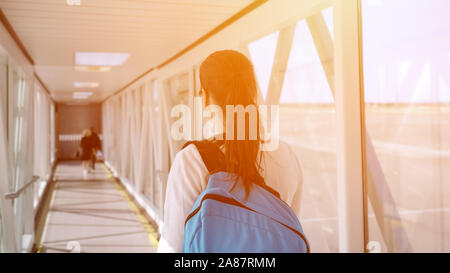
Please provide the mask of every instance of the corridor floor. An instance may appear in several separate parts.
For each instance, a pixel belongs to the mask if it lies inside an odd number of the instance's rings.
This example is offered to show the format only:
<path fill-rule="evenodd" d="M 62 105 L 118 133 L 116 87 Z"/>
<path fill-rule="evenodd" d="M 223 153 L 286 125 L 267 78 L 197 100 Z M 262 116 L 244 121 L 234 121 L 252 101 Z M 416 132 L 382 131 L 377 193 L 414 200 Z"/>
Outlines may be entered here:
<path fill-rule="evenodd" d="M 97 163 L 94 171 L 84 176 L 82 170 L 80 162 L 62 162 L 57 166 L 54 176 L 54 183 L 47 215 L 41 237 L 40 252 L 156 252 L 156 238 L 148 230 L 153 228 L 142 216 L 136 213 L 135 204 L 128 198 L 121 185 L 112 178 L 102 163 Z"/>

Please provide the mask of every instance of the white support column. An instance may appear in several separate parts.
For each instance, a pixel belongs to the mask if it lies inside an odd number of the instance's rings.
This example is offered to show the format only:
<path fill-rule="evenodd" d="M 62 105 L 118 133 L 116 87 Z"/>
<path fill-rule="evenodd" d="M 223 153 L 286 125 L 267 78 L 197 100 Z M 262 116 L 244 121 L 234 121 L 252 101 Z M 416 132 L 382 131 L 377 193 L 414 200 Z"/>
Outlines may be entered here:
<path fill-rule="evenodd" d="M 145 81 L 144 92 L 142 93 L 143 107 L 142 112 L 143 116 L 142 128 L 140 134 L 140 148 L 138 152 L 139 156 L 137 161 L 138 167 L 137 185 L 136 186 L 138 192 L 143 194 L 144 190 L 144 184 L 145 182 L 149 183 L 145 174 L 148 167 L 143 164 L 150 164 L 148 155 L 151 151 L 150 150 L 150 141 L 148 137 L 149 125 L 150 121 L 149 116 L 151 109 L 149 105 L 149 98 L 152 93 L 152 86 L 150 81 Z"/>
<path fill-rule="evenodd" d="M 160 147 L 159 143 L 160 143 L 161 126 L 161 122 L 159 117 L 159 113 L 161 110 L 158 109 L 159 112 L 155 111 L 155 107 L 159 107 L 159 102 L 157 101 L 158 95 L 158 84 L 156 79 L 153 79 L 151 83 L 152 87 L 151 86 L 150 103 L 150 110 L 149 114 L 150 126 L 149 135 L 150 151 L 149 149 L 150 157 L 150 182 L 149 189 L 150 187 L 152 205 L 156 206 L 155 200 L 156 184 L 158 180 L 157 174 L 157 170 L 160 169 L 159 164 L 161 163 L 159 155 Z"/>
<path fill-rule="evenodd" d="M 133 100 L 135 88 L 131 89 L 127 92 L 127 124 L 126 141 L 125 139 L 126 147 L 126 158 L 125 156 L 126 164 L 126 172 L 125 176 L 132 185 L 134 183 L 133 178 L 133 169 L 132 171 L 133 163 L 133 156 L 132 151 L 134 151 L 133 146 L 132 140 L 133 142 L 134 114 L 135 109 L 133 104 Z"/>
<path fill-rule="evenodd" d="M 188 106 L 191 110 L 191 114 L 195 113 L 194 112 L 194 102 L 196 90 L 195 91 L 196 86 L 195 71 L 195 67 L 191 67 L 188 72 Z M 198 137 L 202 138 L 196 134 L 196 125 L 195 118 L 191 118 L 191 123 L 190 125 L 192 129 L 191 131 L 190 140 L 195 139 L 197 141 Z"/>
<path fill-rule="evenodd" d="M 329 85 L 334 97 L 334 77 L 335 73 L 334 68 L 334 48 L 332 39 L 324 18 L 322 12 L 316 14 L 307 18 L 306 20 L 318 54 Z"/>
<path fill-rule="evenodd" d="M 335 5 L 334 16 L 335 40 L 335 95 L 337 118 L 337 161 L 338 195 L 339 252 L 364 252 L 364 219 L 363 196 L 363 176 L 361 114 L 359 59 L 358 8 L 358 0 L 337 0 Z"/>
<path fill-rule="evenodd" d="M 159 187 L 159 191 L 154 194 L 158 194 L 159 202 L 158 206 L 160 210 L 160 216 L 163 220 L 164 212 L 164 206 L 165 190 L 167 181 L 166 181 L 170 166 L 169 165 L 169 154 L 172 154 L 172 160 L 175 153 L 173 150 L 172 143 L 173 142 L 170 138 L 170 130 L 169 113 L 168 108 L 169 108 L 167 95 L 169 95 L 165 88 L 162 80 L 156 80 L 156 87 L 158 95 L 158 101 L 159 113 L 157 117 L 160 130 L 157 133 L 157 142 L 158 146 L 154 147 L 157 149 L 156 154 L 156 159 L 157 163 L 156 172 L 157 178 L 155 183 L 160 183 Z"/>
<path fill-rule="evenodd" d="M 11 179 L 10 167 L 8 146 L 6 132 L 7 132 L 6 128 L 7 124 L 4 116 L 5 111 L 2 108 L 0 111 L 0 171 L 2 175 L 0 175 L 0 211 L 2 218 L 1 224 L 2 226 L 2 242 L 5 252 L 16 252 L 17 248 L 15 238 L 16 238 L 14 224 L 15 223 L 12 202 L 9 200 L 5 200 L 4 195 L 9 191 L 9 187 Z M 4 106 L 3 102 L 0 107 Z"/>
<path fill-rule="evenodd" d="M 132 170 L 131 170 L 133 182 L 134 184 L 138 183 L 139 162 L 138 164 L 139 156 L 139 152 L 137 152 L 141 150 L 140 142 L 141 120 L 141 102 L 140 104 L 142 89 L 142 84 L 139 84 L 133 92 L 132 109 L 133 107 L 132 118 L 133 120 L 130 140 L 132 141 L 131 148 L 133 152 L 131 156 L 130 155 L 130 160 L 132 160 Z"/>
<path fill-rule="evenodd" d="M 170 111 L 173 103 L 170 97 L 168 82 L 164 82 L 163 80 L 157 80 L 157 84 L 158 94 L 159 102 L 158 100 L 159 105 L 161 121 L 161 131 L 163 135 L 161 138 L 161 145 L 167 145 L 172 159 L 173 159 L 177 151 L 175 151 L 174 142 L 171 137 L 170 123 L 171 123 Z"/>
<path fill-rule="evenodd" d="M 122 130 L 117 129 L 119 130 L 120 137 L 118 142 L 120 146 L 120 151 L 121 151 L 117 158 L 119 175 L 123 177 L 125 174 L 125 159 L 126 147 L 125 136 L 127 132 L 128 134 L 126 115 L 126 93 L 122 93 L 121 95 L 120 93 L 120 102 L 121 100 L 120 106 L 121 110 L 120 115 L 121 119 L 120 120 L 120 125 L 122 129 Z"/>
<path fill-rule="evenodd" d="M 26 183 L 32 179 L 35 174 L 33 167 L 34 163 L 34 100 L 35 96 L 34 83 L 32 78 L 27 78 L 26 87 L 24 94 L 26 97 L 24 107 L 24 117 L 27 122 L 25 123 L 24 128 L 25 133 L 23 147 L 25 153 L 23 154 L 24 158 L 24 165 L 23 172 L 24 182 Z M 34 238 L 34 197 L 33 190 L 36 184 L 34 184 L 23 193 L 23 209 L 21 217 L 23 218 L 22 251 L 27 251 L 31 250 L 33 238 Z"/>
<path fill-rule="evenodd" d="M 296 25 L 294 24 L 280 30 L 279 34 L 273 63 L 267 93 L 266 102 L 269 104 L 278 104 L 283 85 L 288 62 L 294 35 Z"/>

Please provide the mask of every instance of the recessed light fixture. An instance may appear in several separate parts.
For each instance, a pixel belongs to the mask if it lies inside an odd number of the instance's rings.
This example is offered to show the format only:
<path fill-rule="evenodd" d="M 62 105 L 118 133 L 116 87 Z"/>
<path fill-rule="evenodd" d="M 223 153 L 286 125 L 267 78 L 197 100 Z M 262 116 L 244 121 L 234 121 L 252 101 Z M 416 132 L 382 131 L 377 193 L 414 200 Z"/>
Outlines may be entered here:
<path fill-rule="evenodd" d="M 79 88 L 95 88 L 99 87 L 100 84 L 97 82 L 74 82 L 74 87 Z"/>
<path fill-rule="evenodd" d="M 81 0 L 66 0 L 67 5 L 72 6 L 80 6 L 81 4 Z"/>
<path fill-rule="evenodd" d="M 73 92 L 72 95 L 73 98 L 76 99 L 86 99 L 92 95 L 94 93 L 90 92 Z"/>
<path fill-rule="evenodd" d="M 75 70 L 81 72 L 107 72 L 111 70 L 111 67 L 109 66 L 75 66 Z"/>
<path fill-rule="evenodd" d="M 122 65 L 126 62 L 130 55 L 129 53 L 119 53 L 97 52 L 75 52 L 75 65 L 94 66 L 118 66 Z"/>
<path fill-rule="evenodd" d="M 69 105 L 80 106 L 89 105 L 89 103 L 87 102 L 66 102 L 65 105 Z"/>

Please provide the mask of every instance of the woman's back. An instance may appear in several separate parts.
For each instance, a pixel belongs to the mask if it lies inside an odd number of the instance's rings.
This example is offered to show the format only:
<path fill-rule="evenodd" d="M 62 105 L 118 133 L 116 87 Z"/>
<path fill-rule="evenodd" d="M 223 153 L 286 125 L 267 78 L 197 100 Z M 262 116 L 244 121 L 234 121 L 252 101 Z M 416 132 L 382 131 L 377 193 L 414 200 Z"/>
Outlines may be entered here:
<path fill-rule="evenodd" d="M 80 146 L 83 151 L 88 151 L 92 149 L 92 145 L 89 139 L 89 136 L 83 136 L 80 142 Z"/>
<path fill-rule="evenodd" d="M 159 245 L 158 252 L 181 252 L 185 220 L 199 195 L 206 187 L 207 183 L 208 171 L 195 145 L 191 144 L 177 154 L 172 165 L 167 184 L 164 214 L 164 224 Z M 300 201 L 302 177 L 301 167 L 294 153 L 287 143 L 280 142 L 278 149 L 274 151 L 263 152 L 261 167 L 262 169 L 261 174 L 267 185 L 279 192 L 281 199 L 291 206 L 295 213 L 298 215 L 300 206 Z"/>
<path fill-rule="evenodd" d="M 261 122 L 257 105 L 258 90 L 253 67 L 249 59 L 239 52 L 232 50 L 221 50 L 210 54 L 200 65 L 199 74 L 201 89 L 199 93 L 203 96 L 205 105 L 211 106 L 218 111 L 227 114 L 217 122 L 218 126 L 214 143 L 219 143 L 224 156 L 219 159 L 224 171 L 232 174 L 239 178 L 240 183 L 244 189 L 247 198 L 253 186 L 265 184 L 279 192 L 282 200 L 289 204 L 298 215 L 300 193 L 301 175 L 301 169 L 294 154 L 287 144 L 281 143 L 276 151 L 264 152 L 260 163 L 262 145 Z M 207 185 L 208 171 L 195 145 L 189 145 L 177 154 L 170 171 L 168 179 L 164 212 L 164 224 L 161 237 L 159 251 L 172 251 L 181 252 L 185 220 L 196 200 Z M 242 115 L 235 111 L 238 106 L 242 109 L 246 109 Z M 234 109 L 232 115 L 228 115 L 229 109 Z"/>

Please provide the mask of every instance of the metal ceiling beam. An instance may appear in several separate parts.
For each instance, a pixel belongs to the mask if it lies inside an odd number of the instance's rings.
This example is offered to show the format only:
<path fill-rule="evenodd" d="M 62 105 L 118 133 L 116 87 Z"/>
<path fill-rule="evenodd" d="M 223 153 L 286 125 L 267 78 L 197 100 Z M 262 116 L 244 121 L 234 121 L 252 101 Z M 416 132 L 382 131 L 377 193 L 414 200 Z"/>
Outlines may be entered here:
<path fill-rule="evenodd" d="M 266 101 L 267 104 L 278 104 L 279 102 L 282 89 L 285 77 L 285 73 L 286 71 L 289 58 L 295 30 L 297 24 L 293 24 L 281 30 L 280 31 L 278 37 L 270 78 L 268 86 Z"/>

